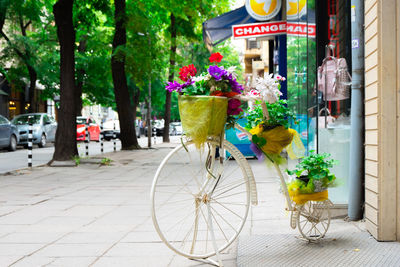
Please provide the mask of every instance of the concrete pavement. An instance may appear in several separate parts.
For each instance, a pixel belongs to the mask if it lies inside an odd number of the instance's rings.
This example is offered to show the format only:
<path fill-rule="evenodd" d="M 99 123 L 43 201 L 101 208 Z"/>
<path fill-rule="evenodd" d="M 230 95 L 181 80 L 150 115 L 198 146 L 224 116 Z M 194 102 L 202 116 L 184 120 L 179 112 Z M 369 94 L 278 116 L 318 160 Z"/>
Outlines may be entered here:
<path fill-rule="evenodd" d="M 122 151 L 104 155 L 113 160 L 112 166 L 100 166 L 92 164 L 83 164 L 77 167 L 41 167 L 13 172 L 7 175 L 0 176 L 0 266 L 204 266 L 204 264 L 187 259 L 174 253 L 161 242 L 151 222 L 149 191 L 154 174 L 163 157 L 180 141 L 174 137 L 172 144 L 159 144 L 156 149 L 135 151 Z M 382 246 L 366 233 L 362 223 L 349 223 L 341 219 L 333 220 L 325 240 L 318 245 L 306 243 L 296 237 L 300 234 L 289 227 L 289 217 L 284 208 L 284 198 L 279 192 L 279 182 L 272 171 L 267 170 L 264 164 L 254 160 L 249 160 L 257 180 L 259 205 L 253 208 L 238 241 L 222 254 L 225 266 L 308 266 L 320 265 L 337 266 L 332 259 L 339 256 L 347 257 L 347 266 L 363 266 L 360 254 L 375 259 L 374 266 L 391 266 L 390 264 L 400 263 L 400 250 L 399 243 L 384 243 L 391 248 Z M 334 255 L 328 263 L 320 255 Z"/>
<path fill-rule="evenodd" d="M 4 150 L 0 150 L 0 174 L 27 167 L 28 150 L 21 147 L 18 147 L 17 151 L 11 152 Z M 47 163 L 53 158 L 54 148 L 53 144 L 47 144 L 45 148 L 38 148 L 36 144 L 33 147 L 33 156 L 32 160 L 33 166 L 39 166 Z M 101 155 L 101 147 L 99 142 L 91 141 L 89 144 L 89 156 L 97 155 Z M 104 141 L 104 152 L 113 152 L 113 141 Z M 78 142 L 78 152 L 81 157 L 85 157 L 85 142 Z M 144 148 L 147 147 L 147 137 L 142 136 L 142 137 L 138 139 L 139 145 Z M 121 147 L 120 141 L 117 139 L 116 143 L 117 151 L 119 151 Z M 162 138 L 157 136 L 156 140 L 156 144 L 162 143 Z M 154 142 L 154 138 L 152 138 L 152 145 Z"/>

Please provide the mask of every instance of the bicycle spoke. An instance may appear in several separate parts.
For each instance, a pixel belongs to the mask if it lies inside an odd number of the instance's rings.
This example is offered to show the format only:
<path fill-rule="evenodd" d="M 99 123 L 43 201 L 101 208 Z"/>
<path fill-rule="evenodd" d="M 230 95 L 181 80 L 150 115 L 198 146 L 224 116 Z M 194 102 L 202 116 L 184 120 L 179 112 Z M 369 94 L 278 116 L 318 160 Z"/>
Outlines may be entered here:
<path fill-rule="evenodd" d="M 236 229 L 217 211 L 214 207 L 210 206 L 221 219 L 227 224 L 237 233 Z"/>
<path fill-rule="evenodd" d="M 219 199 L 225 198 L 236 195 L 240 194 L 247 193 L 247 191 L 240 191 L 242 192 L 238 192 L 233 194 L 220 197 L 216 197 L 214 196 L 212 197 L 214 200 Z M 222 194 L 217 195 L 219 196 Z"/>
<path fill-rule="evenodd" d="M 243 219 L 243 217 L 242 217 L 235 212 L 228 208 L 224 205 L 220 203 L 217 201 L 214 202 L 218 204 L 235 215 L 241 219 Z"/>

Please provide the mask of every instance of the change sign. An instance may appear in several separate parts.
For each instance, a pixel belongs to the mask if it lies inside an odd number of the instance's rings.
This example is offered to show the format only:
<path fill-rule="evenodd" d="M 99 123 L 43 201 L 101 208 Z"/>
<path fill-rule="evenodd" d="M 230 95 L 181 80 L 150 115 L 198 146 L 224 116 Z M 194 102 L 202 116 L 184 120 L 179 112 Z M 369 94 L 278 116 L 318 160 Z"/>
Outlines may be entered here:
<path fill-rule="evenodd" d="M 285 34 L 297 36 L 302 36 L 315 37 L 316 29 L 315 24 L 310 24 L 295 22 L 278 21 L 274 22 L 258 23 L 250 24 L 236 25 L 232 26 L 233 35 L 234 39 L 249 38 L 254 37 L 273 36 Z"/>
<path fill-rule="evenodd" d="M 233 37 L 236 39 L 242 38 L 246 38 L 266 36 L 273 36 L 277 35 L 286 34 L 286 21 L 279 21 L 277 22 L 258 23 L 250 24 L 236 25 L 232 26 L 233 33 Z"/>

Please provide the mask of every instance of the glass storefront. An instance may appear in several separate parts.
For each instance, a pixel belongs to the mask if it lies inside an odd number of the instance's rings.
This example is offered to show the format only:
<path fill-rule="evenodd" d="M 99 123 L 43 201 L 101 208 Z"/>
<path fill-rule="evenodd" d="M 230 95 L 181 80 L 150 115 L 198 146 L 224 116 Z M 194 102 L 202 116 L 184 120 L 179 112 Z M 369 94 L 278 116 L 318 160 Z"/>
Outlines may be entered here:
<path fill-rule="evenodd" d="M 330 94 L 329 87 L 335 78 L 327 74 L 330 70 L 328 66 L 333 67 L 332 62 L 336 62 L 340 58 L 344 58 L 347 63 L 349 72 L 351 72 L 351 56 L 350 1 L 340 0 L 307 0 L 306 11 L 300 12 L 297 17 L 287 17 L 288 21 L 306 24 L 309 28 L 316 27 L 316 35 L 309 31 L 305 35 L 300 34 L 296 36 L 292 35 L 287 35 L 287 87 L 288 105 L 297 115 L 298 123 L 291 126 L 300 133 L 303 142 L 308 152 L 312 150 L 329 153 L 340 162 L 333 170 L 342 184 L 338 187 L 330 190 L 330 199 L 336 204 L 346 204 L 348 197 L 349 153 L 350 141 L 350 94 L 338 98 Z M 329 45 L 333 48 L 331 54 L 336 59 L 325 59 L 329 54 L 330 49 L 325 48 Z M 331 63 L 325 63 L 319 73 L 317 68 L 327 61 Z M 302 1 L 298 0 L 299 7 Z M 324 83 L 322 87 L 320 83 Z"/>

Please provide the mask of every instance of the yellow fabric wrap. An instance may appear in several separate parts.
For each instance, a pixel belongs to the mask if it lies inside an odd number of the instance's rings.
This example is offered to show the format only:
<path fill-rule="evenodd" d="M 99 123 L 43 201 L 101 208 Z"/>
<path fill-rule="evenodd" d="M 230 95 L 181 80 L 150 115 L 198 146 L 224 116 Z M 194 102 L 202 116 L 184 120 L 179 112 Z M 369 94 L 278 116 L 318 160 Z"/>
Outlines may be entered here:
<path fill-rule="evenodd" d="M 296 204 L 301 205 L 305 204 L 308 201 L 323 201 L 328 199 L 328 190 L 327 190 L 320 192 L 308 194 L 299 194 L 298 191 L 290 190 L 289 189 L 289 194 L 291 198 Z"/>
<path fill-rule="evenodd" d="M 179 96 L 178 99 L 179 111 L 183 129 L 185 134 L 193 141 L 197 148 L 200 148 L 202 144 L 206 141 L 208 136 L 220 136 L 224 129 L 226 121 L 227 115 L 228 100 L 226 97 L 208 96 Z"/>
<path fill-rule="evenodd" d="M 256 135 L 259 137 L 263 137 L 267 142 L 261 149 L 267 154 L 280 154 L 284 148 L 292 142 L 293 138 L 297 133 L 294 129 L 287 129 L 282 126 L 278 126 L 274 128 L 269 130 L 263 131 L 263 127 L 260 123 L 259 125 L 255 127 L 249 131 L 252 135 Z"/>

